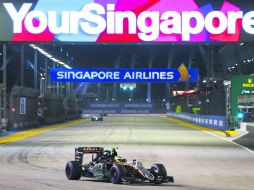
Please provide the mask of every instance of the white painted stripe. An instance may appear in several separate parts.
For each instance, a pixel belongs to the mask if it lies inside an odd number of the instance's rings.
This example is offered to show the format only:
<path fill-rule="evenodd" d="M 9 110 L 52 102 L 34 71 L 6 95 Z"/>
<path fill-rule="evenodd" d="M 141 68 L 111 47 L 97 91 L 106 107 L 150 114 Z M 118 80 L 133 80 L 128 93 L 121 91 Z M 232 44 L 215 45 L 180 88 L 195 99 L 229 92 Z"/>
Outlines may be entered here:
<path fill-rule="evenodd" d="M 208 131 L 198 130 L 208 134 L 218 138 L 222 140 L 233 144 L 253 154 L 254 154 L 254 151 L 253 151 L 250 149 L 235 142 L 232 141 L 234 140 L 230 140 L 224 137 L 222 137 L 218 135 L 217 135 L 214 133 Z M 178 124 L 182 126 L 186 127 L 188 127 L 184 125 L 176 122 Z"/>
<path fill-rule="evenodd" d="M 217 135 L 207 131 L 202 131 L 204 132 L 218 138 L 222 140 L 226 141 L 235 145 L 253 154 L 254 154 L 254 151 L 253 151 L 250 149 L 235 142 L 231 139 L 231 140 L 228 139 Z"/>
<path fill-rule="evenodd" d="M 243 149 L 253 154 L 254 154 L 254 151 L 253 151 L 250 149 L 237 143 L 230 140 L 228 141 Z"/>
<path fill-rule="evenodd" d="M 244 133 L 243 131 L 241 135 L 238 135 L 235 137 L 228 138 L 232 141 L 236 140 L 248 134 L 250 132 L 246 131 Z"/>

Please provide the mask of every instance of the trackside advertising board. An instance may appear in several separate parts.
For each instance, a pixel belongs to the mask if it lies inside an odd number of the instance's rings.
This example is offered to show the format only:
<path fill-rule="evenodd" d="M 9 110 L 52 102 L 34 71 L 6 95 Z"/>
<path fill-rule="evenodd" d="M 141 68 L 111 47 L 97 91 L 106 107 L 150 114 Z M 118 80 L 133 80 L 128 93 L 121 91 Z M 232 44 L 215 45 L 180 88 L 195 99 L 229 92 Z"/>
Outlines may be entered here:
<path fill-rule="evenodd" d="M 197 115 L 185 113 L 178 113 L 168 112 L 167 115 L 169 117 L 171 117 L 179 119 L 195 124 L 199 126 L 204 126 L 210 128 L 219 130 L 224 131 L 228 130 L 227 129 L 227 125 L 226 118 L 222 116 L 204 115 Z"/>
<path fill-rule="evenodd" d="M 128 43 L 133 42 L 228 42 L 253 41 L 254 29 L 254 6 L 252 2 L 238 1 L 229 0 L 225 1 L 174 0 L 74 0 L 23 0 L 18 1 L 12 0 L 2 0 L 0 3 L 0 41 L 25 42 L 50 42 L 54 41 L 61 42 L 124 42 Z M 219 6 L 214 7 L 214 2 L 219 2 Z"/>

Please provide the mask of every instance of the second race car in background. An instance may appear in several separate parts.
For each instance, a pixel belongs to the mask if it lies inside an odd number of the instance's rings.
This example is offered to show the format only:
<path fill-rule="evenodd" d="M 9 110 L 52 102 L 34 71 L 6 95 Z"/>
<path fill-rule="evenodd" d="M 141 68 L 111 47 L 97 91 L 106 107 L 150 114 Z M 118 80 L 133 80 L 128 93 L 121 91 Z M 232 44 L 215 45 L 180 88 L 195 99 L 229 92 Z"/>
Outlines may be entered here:
<path fill-rule="evenodd" d="M 91 117 L 91 121 L 103 121 L 103 114 L 98 114 L 94 115 Z"/>

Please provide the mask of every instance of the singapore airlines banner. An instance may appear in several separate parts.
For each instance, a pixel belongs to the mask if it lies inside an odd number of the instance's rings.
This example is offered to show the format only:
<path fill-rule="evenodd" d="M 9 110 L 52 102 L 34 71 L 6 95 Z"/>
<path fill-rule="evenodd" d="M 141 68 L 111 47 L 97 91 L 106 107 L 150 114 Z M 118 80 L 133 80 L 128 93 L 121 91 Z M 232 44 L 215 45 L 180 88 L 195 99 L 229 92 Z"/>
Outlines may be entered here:
<path fill-rule="evenodd" d="M 250 5 L 246 5 L 245 1 L 242 2 L 243 6 L 239 3 L 235 4 L 236 1 L 221 1 L 221 7 L 214 7 L 212 1 L 206 3 L 202 3 L 198 0 L 22 0 L 1 0 L 0 7 L 0 41 L 27 42 L 103 42 L 122 42 L 124 43 L 137 42 L 233 42 L 254 41 L 254 7 L 249 0 Z"/>
<path fill-rule="evenodd" d="M 50 69 L 50 80 L 53 82 L 112 82 L 139 83 L 146 82 L 165 82 L 169 83 L 175 82 L 173 83 L 180 82 L 197 82 L 199 77 L 199 73 L 197 69 L 188 69 L 183 65 L 178 69 L 109 69 L 111 70 L 105 69 Z"/>

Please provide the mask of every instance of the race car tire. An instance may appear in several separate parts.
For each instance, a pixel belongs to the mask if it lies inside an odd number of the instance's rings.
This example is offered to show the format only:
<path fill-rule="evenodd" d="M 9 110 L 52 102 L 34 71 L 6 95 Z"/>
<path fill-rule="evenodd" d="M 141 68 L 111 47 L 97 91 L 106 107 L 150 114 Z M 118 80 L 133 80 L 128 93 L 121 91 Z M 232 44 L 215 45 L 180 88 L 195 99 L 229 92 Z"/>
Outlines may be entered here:
<path fill-rule="evenodd" d="M 79 163 L 79 162 L 74 161 L 70 161 L 68 162 L 67 163 L 65 169 L 66 177 L 70 180 L 79 180 L 81 178 L 82 168 Z"/>
<path fill-rule="evenodd" d="M 126 175 L 126 170 L 124 166 L 113 165 L 110 170 L 110 182 L 114 184 L 119 184 L 123 181 L 122 180 Z"/>
<path fill-rule="evenodd" d="M 152 166 L 150 170 L 151 174 L 153 174 L 154 178 L 155 176 L 154 183 L 156 184 L 160 184 L 164 182 L 163 180 L 158 180 L 158 176 L 160 176 L 164 179 L 168 178 L 167 177 L 167 173 L 166 169 L 163 164 L 156 164 L 152 165 Z"/>

